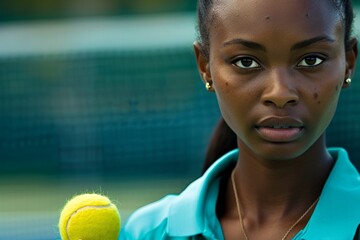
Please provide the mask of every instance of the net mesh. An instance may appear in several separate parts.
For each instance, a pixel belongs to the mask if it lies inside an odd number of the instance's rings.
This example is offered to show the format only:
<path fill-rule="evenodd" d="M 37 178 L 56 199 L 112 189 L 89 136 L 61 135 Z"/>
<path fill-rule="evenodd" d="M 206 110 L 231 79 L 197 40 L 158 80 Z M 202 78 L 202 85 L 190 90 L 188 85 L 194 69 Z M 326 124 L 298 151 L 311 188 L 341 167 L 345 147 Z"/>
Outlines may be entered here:
<path fill-rule="evenodd" d="M 57 174 L 114 174 L 124 176 L 151 174 L 193 174 L 199 170 L 208 138 L 219 115 L 214 96 L 205 91 L 197 73 L 192 50 L 186 49 L 168 49 L 136 52 L 116 51 L 45 56 L 0 59 L 0 106 L 1 116 L 0 157 L 3 162 L 0 173 L 5 174 L 17 172 L 35 172 Z"/>

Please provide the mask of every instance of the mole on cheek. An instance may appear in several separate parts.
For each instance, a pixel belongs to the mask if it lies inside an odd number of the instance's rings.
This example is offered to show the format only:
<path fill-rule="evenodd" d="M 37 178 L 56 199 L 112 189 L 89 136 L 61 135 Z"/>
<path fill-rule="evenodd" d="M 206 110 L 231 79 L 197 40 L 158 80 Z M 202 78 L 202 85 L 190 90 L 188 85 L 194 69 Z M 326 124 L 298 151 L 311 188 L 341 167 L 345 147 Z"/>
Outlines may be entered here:
<path fill-rule="evenodd" d="M 315 100 L 316 99 L 320 96 L 319 95 L 316 91 L 313 96 Z"/>
<path fill-rule="evenodd" d="M 264 19 L 269 20 L 270 18 L 270 16 L 266 16 L 266 18 Z"/>

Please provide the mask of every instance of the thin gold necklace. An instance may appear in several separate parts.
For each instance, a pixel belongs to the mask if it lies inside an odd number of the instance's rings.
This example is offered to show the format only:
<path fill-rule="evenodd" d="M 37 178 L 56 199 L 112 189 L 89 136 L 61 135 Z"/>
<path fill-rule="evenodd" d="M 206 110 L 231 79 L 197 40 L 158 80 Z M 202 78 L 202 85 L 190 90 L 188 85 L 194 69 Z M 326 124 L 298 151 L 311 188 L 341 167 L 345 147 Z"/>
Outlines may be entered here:
<path fill-rule="evenodd" d="M 236 171 L 232 171 L 231 177 L 233 189 L 234 194 L 238 212 L 240 224 L 241 229 L 246 240 L 250 240 L 249 239 L 246 233 L 243 221 L 238 195 L 234 178 L 235 172 Z M 281 239 L 281 240 L 285 240 L 293 229 L 309 212 L 317 203 L 319 199 L 319 196 L 311 205 L 300 217 L 288 230 L 285 234 Z"/>

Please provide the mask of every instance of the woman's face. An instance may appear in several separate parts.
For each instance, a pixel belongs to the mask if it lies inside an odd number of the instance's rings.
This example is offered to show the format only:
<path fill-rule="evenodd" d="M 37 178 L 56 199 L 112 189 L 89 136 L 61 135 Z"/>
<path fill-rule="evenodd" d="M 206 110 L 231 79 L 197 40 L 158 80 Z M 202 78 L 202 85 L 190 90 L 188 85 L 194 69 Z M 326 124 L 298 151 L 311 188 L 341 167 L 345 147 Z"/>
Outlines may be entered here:
<path fill-rule="evenodd" d="M 354 64 L 356 55 L 355 51 L 346 53 L 344 46 L 344 31 L 342 22 L 339 14 L 329 1 L 299 0 L 222 0 L 215 4 L 213 10 L 214 21 L 210 27 L 209 37 L 210 47 L 209 61 L 202 57 L 199 50 L 195 47 L 200 71 L 206 80 L 212 81 L 222 115 L 228 124 L 238 136 L 242 150 L 249 150 L 256 155 L 266 159 L 278 160 L 298 157 L 302 154 L 319 139 L 330 122 L 335 112 L 340 92 L 344 85 L 344 80 L 351 75 L 351 68 Z"/>

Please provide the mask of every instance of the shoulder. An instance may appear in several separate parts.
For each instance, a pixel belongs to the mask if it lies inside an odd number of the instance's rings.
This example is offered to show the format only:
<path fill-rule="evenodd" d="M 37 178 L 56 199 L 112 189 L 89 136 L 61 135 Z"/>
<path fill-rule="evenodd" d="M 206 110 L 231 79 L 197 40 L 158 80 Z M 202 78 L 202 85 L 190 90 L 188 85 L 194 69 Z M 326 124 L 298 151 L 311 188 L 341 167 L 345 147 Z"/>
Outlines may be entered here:
<path fill-rule="evenodd" d="M 203 193 L 204 188 L 203 177 L 193 182 L 182 192 L 178 195 L 169 195 L 155 202 L 138 209 L 129 217 L 121 231 L 121 240 L 144 239 L 167 239 L 168 236 L 177 237 L 201 233 L 202 227 L 199 220 L 199 216 L 201 219 L 204 200 Z"/>
<path fill-rule="evenodd" d="M 121 231 L 121 235 L 120 239 L 124 240 L 137 239 L 147 239 L 151 235 L 152 237 L 148 239 L 162 239 L 157 235 L 166 232 L 167 223 L 169 208 L 176 195 L 169 195 L 155 202 L 140 208 L 136 211 L 128 218 L 126 223 L 123 227 Z M 158 236 L 160 238 L 155 238 Z"/>
<path fill-rule="evenodd" d="M 235 163 L 237 158 L 237 151 L 233 151 L 217 161 L 208 170 L 204 175 L 193 182 L 182 192 L 178 195 L 170 195 L 158 201 L 141 208 L 136 211 L 131 215 L 122 229 L 120 238 L 121 240 L 144 239 L 186 239 L 186 236 L 194 236 L 198 234 L 202 234 L 204 229 L 204 217 L 205 205 L 209 200 L 209 190 L 216 186 L 215 184 L 224 171 Z"/>

